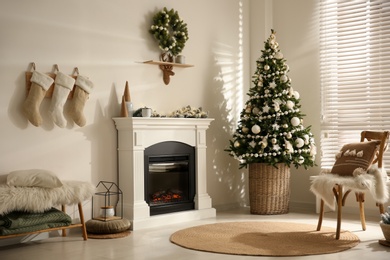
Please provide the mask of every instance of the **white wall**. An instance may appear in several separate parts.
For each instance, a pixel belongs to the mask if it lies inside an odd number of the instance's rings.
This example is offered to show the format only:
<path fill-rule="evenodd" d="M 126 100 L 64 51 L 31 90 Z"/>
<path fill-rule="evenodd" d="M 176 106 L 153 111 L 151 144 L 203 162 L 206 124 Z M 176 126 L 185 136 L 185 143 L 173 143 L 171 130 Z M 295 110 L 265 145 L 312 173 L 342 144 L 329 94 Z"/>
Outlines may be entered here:
<path fill-rule="evenodd" d="M 316 159 L 317 167 L 310 168 L 306 171 L 304 168 L 292 169 L 292 201 L 296 203 L 310 204 L 314 203 L 315 199 L 309 189 L 310 185 L 309 176 L 318 174 L 320 170 L 320 112 L 320 101 L 319 54 L 319 23 L 317 5 L 317 1 L 305 0 L 300 0 L 288 1 L 278 0 L 273 2 L 273 14 L 274 28 L 276 31 L 277 40 L 290 68 L 289 76 L 292 78 L 292 87 L 300 93 L 301 103 L 301 110 L 305 114 L 304 121 L 304 126 L 311 126 L 312 132 L 315 138 L 318 152 Z"/>
<path fill-rule="evenodd" d="M 229 203 L 238 204 L 243 200 L 240 196 L 243 178 L 236 175 L 237 163 L 223 151 L 228 144 L 231 122 L 227 122 L 226 99 L 230 98 L 228 88 L 248 87 L 250 77 L 247 64 L 248 56 L 249 5 L 247 0 L 212 0 L 189 1 L 171 0 L 157 1 L 115 0 L 111 1 L 95 0 L 84 0 L 54 1 L 50 0 L 20 1 L 3 1 L 0 10 L 0 78 L 2 83 L 0 101 L 1 134 L 0 139 L 0 176 L 17 169 L 42 168 L 55 171 L 61 179 L 72 179 L 90 181 L 96 185 L 100 180 L 117 181 L 116 132 L 112 118 L 120 115 L 120 104 L 126 80 L 128 81 L 135 108 L 149 106 L 161 113 L 167 113 L 187 105 L 202 107 L 215 119 L 208 133 L 208 187 L 215 206 Z M 51 72 L 54 64 L 58 64 L 60 71 L 71 74 L 76 66 L 82 75 L 89 77 L 94 83 L 94 89 L 84 109 L 87 120 L 86 126 L 79 127 L 71 122 L 62 129 L 53 124 L 47 111 L 51 100 L 46 98 L 40 107 L 44 122 L 41 127 L 32 126 L 22 114 L 22 104 L 25 98 L 25 72 L 30 69 L 30 62 L 35 62 L 38 72 Z M 152 59 L 158 60 L 160 52 L 156 43 L 148 31 L 153 14 L 165 7 L 176 9 L 187 24 L 189 32 L 189 39 L 183 52 L 187 63 L 194 64 L 193 68 L 176 68 L 168 86 L 164 85 L 160 69 L 154 65 L 146 65 L 139 62 Z"/>
<path fill-rule="evenodd" d="M 237 123 L 255 68 L 255 63 L 272 28 L 276 30 L 279 44 L 289 66 L 294 89 L 300 91 L 302 110 L 306 115 L 304 125 L 311 125 L 319 150 L 320 122 L 320 97 L 317 2 L 309 0 L 212 0 L 185 1 L 179 0 L 144 1 L 128 0 L 82 0 L 55 1 L 51 0 L 20 1 L 4 0 L 0 9 L 0 77 L 2 85 L 0 99 L 0 176 L 16 169 L 43 168 L 55 171 L 63 179 L 73 179 L 89 181 L 96 184 L 100 180 L 117 181 L 116 133 L 112 118 L 120 115 L 120 101 L 126 81 L 129 81 L 132 100 L 136 108 L 149 106 L 161 113 L 167 113 L 186 105 L 201 106 L 215 119 L 208 132 L 208 191 L 213 200 L 213 206 L 221 208 L 247 204 L 248 196 L 246 170 L 238 170 L 238 163 L 228 156 L 225 149 Z M 47 110 L 51 99 L 45 99 L 41 107 L 44 123 L 41 127 L 33 127 L 23 115 L 21 108 L 26 95 L 24 75 L 32 61 L 40 72 L 51 72 L 53 65 L 58 64 L 61 71 L 70 75 L 77 66 L 82 75 L 88 76 L 94 83 L 95 87 L 84 109 L 88 124 L 82 128 L 69 122 L 66 128 L 60 129 L 51 122 Z M 154 40 L 148 32 L 152 16 L 164 6 L 176 9 L 187 24 L 190 37 L 183 52 L 187 63 L 194 64 L 193 68 L 177 68 L 169 86 L 164 85 L 161 72 L 157 66 L 139 63 L 146 60 L 157 59 L 160 53 Z M 292 171 L 292 203 L 314 207 L 314 197 L 309 190 L 309 176 L 318 174 L 319 166 L 308 170 L 301 169 Z"/>

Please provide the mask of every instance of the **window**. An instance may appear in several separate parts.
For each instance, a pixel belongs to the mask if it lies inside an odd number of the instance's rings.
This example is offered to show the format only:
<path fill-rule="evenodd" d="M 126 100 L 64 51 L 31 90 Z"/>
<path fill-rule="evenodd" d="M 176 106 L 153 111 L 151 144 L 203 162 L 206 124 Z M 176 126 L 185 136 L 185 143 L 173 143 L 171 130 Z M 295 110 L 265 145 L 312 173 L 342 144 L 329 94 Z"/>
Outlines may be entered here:
<path fill-rule="evenodd" d="M 390 1 L 385 0 L 371 1 L 328 1 L 322 0 L 320 6 L 320 64 L 322 101 L 321 140 L 322 153 L 321 162 L 321 168 L 330 168 L 335 160 L 335 155 L 344 143 L 360 141 L 360 131 L 365 130 L 390 130 Z M 386 152 L 384 158 L 385 166 L 390 164 L 390 152 Z"/>

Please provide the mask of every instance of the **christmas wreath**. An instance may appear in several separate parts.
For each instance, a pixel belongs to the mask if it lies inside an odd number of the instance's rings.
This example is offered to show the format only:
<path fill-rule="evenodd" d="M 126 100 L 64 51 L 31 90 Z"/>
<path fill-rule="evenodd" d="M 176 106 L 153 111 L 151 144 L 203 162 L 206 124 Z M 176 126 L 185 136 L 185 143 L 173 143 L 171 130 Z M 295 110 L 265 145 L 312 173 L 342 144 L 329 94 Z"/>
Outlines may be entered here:
<path fill-rule="evenodd" d="M 169 52 L 174 56 L 178 55 L 183 49 L 188 38 L 187 24 L 183 22 L 180 18 L 177 11 L 172 8 L 169 12 L 165 6 L 163 10 L 155 14 L 153 18 L 153 23 L 149 31 L 159 43 L 159 48 L 165 52 Z"/>

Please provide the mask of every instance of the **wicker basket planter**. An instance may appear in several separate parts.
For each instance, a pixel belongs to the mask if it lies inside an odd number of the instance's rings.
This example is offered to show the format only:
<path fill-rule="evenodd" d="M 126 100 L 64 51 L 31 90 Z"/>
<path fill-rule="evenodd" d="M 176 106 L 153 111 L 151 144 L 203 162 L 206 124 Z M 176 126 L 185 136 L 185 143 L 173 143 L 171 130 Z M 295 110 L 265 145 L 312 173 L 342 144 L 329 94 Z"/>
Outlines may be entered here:
<path fill-rule="evenodd" d="M 390 224 L 386 224 L 382 222 L 380 222 L 380 226 L 382 230 L 384 236 L 386 240 L 386 241 L 390 242 Z"/>
<path fill-rule="evenodd" d="M 261 214 L 265 215 L 280 214 L 285 214 L 289 212 L 290 189 L 290 168 L 284 164 L 277 164 L 277 169 L 273 166 L 263 163 L 253 163 L 249 165 L 249 187 L 250 209 L 251 214 Z"/>

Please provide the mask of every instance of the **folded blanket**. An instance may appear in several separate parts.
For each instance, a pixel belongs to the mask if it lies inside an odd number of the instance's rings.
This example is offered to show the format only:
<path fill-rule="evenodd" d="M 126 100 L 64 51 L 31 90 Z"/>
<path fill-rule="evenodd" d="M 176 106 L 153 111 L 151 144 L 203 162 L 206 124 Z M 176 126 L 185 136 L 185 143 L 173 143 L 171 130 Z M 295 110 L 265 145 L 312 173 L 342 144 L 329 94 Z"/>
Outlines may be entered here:
<path fill-rule="evenodd" d="M 5 235 L 22 233 L 29 232 L 55 227 L 67 226 L 71 224 L 72 220 L 67 214 L 59 210 L 53 208 L 49 210 L 42 213 L 31 213 L 16 211 L 10 213 L 6 215 L 0 216 L 0 235 Z"/>
<path fill-rule="evenodd" d="M 0 216 L 0 226 L 5 228 L 12 229 L 20 228 L 38 225 L 50 223 L 55 223 L 60 222 L 64 223 L 68 225 L 71 224 L 71 220 L 70 216 L 63 212 L 57 209 L 53 208 L 49 210 L 42 213 L 31 213 L 16 211 L 10 213 L 2 216 Z"/>

